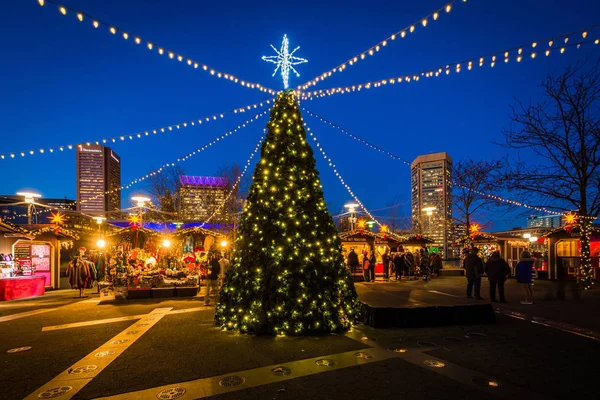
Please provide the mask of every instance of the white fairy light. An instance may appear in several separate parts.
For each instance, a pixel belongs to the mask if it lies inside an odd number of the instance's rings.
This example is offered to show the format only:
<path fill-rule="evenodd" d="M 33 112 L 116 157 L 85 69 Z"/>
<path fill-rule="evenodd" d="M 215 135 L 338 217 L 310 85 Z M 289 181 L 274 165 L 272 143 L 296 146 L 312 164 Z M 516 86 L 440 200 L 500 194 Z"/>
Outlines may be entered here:
<path fill-rule="evenodd" d="M 278 50 L 272 45 L 269 46 L 278 54 L 275 56 L 264 56 L 261 58 L 265 61 L 273 63 L 277 65 L 272 76 L 276 75 L 278 70 L 281 69 L 281 74 L 284 85 L 284 89 L 288 89 L 289 75 L 291 69 L 296 75 L 298 77 L 300 76 L 299 72 L 293 66 L 308 62 L 308 60 L 294 56 L 294 54 L 301 46 L 296 47 L 293 51 L 290 52 L 288 47 L 289 43 L 287 36 L 284 34 L 282 45 L 280 50 Z"/>

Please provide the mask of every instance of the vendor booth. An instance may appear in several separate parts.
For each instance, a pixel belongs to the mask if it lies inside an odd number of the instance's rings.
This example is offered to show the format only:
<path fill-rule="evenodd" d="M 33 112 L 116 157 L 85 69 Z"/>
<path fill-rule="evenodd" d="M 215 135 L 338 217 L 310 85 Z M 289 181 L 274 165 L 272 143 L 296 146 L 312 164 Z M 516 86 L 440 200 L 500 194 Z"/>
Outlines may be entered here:
<path fill-rule="evenodd" d="M 375 252 L 377 261 L 375 269 L 375 276 L 376 280 L 382 280 L 384 277 L 384 268 L 382 260 L 382 256 L 387 249 L 388 252 L 392 249 L 396 249 L 400 242 L 401 238 L 397 235 L 393 233 L 377 233 L 362 229 L 353 230 L 344 232 L 339 234 L 342 246 L 342 251 L 346 265 L 349 269 L 355 281 L 364 281 L 363 270 L 363 263 L 364 257 L 372 248 Z M 358 255 L 359 265 L 353 268 L 348 265 L 348 254 L 353 250 Z"/>
<path fill-rule="evenodd" d="M 581 254 L 580 230 L 578 226 L 560 227 L 550 232 L 545 235 L 546 243 L 548 251 L 548 271 L 549 279 L 566 280 L 576 280 L 581 274 L 580 268 Z M 600 275 L 600 268 L 599 264 L 600 256 L 600 228 L 594 227 L 592 231 L 590 243 L 590 252 L 593 268 L 592 277 L 595 281 Z"/>
<path fill-rule="evenodd" d="M 43 295 L 46 288 L 56 289 L 60 288 L 60 250 L 61 242 L 77 239 L 78 235 L 74 232 L 52 225 L 29 225 L 25 227 L 18 227 L 2 222 L 3 239 L 2 244 L 2 259 L 0 279 L 0 300 L 9 300 Z"/>

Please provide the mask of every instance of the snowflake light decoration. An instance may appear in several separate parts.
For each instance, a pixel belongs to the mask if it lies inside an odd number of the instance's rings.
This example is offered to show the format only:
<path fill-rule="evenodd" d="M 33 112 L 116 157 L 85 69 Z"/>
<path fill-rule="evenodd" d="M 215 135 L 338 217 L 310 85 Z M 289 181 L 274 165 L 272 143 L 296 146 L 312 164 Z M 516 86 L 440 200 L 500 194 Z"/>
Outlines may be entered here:
<path fill-rule="evenodd" d="M 299 72 L 294 68 L 294 65 L 302 64 L 308 62 L 308 60 L 294 56 L 294 54 L 301 46 L 296 47 L 293 51 L 289 52 L 289 42 L 287 36 L 284 34 L 282 45 L 280 50 L 278 50 L 272 45 L 269 46 L 278 54 L 275 56 L 264 56 L 261 58 L 265 61 L 273 63 L 277 65 L 272 76 L 275 76 L 280 69 L 284 85 L 284 89 L 289 89 L 289 74 L 290 70 L 295 73 L 298 78 L 300 76 Z"/>

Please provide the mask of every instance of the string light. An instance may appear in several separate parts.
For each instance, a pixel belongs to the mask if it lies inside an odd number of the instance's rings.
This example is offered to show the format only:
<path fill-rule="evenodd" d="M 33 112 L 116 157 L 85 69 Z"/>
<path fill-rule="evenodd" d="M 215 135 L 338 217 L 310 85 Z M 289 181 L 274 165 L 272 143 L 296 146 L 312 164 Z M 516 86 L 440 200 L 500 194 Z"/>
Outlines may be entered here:
<path fill-rule="evenodd" d="M 162 133 L 166 133 L 193 126 L 205 124 L 219 119 L 223 119 L 226 115 L 242 113 L 254 109 L 261 108 L 272 103 L 275 98 L 267 100 L 213 115 L 203 117 L 198 119 L 186 121 L 171 125 L 130 134 L 128 134 L 84 142 L 87 145 L 95 144 L 100 145 L 120 142 L 128 140 L 134 140 L 143 138 Z M 9 159 L 13 159 L 17 156 L 23 157 L 30 155 L 60 152 L 73 149 L 75 145 L 70 144 L 46 148 L 42 148 L 35 150 L 30 150 L 0 154 L 0 160 Z"/>
<path fill-rule="evenodd" d="M 176 159 L 176 161 L 167 162 L 157 169 L 133 180 L 127 184 L 110 190 L 80 201 L 80 204 L 97 199 L 97 198 L 127 189 L 136 184 L 144 181 L 163 172 L 167 168 L 175 166 L 175 165 L 185 161 L 207 149 L 207 148 L 246 127 L 250 124 L 266 114 L 269 110 L 265 110 L 251 118 L 235 128 L 216 138 L 184 156 Z"/>
<path fill-rule="evenodd" d="M 383 226 L 367 209 L 354 193 L 350 187 L 345 181 L 337 169 L 331 158 L 327 155 L 319 142 L 316 137 L 306 123 L 304 121 L 304 125 L 308 134 L 312 137 L 314 142 L 328 164 L 332 169 L 334 173 L 339 180 L 356 202 L 373 221 L 379 226 Z"/>
<path fill-rule="evenodd" d="M 274 95 L 277 93 L 275 90 L 265 87 L 257 83 L 246 81 L 232 74 L 217 71 L 205 64 L 203 64 L 189 57 L 184 56 L 178 53 L 159 47 L 158 53 L 161 55 L 166 51 L 169 55 L 169 59 L 176 59 L 180 61 L 186 60 L 185 64 L 194 68 L 207 72 L 211 75 L 233 82 L 248 88 L 254 89 Z M 101 25 L 106 27 L 111 34 L 116 35 L 117 32 L 123 32 L 123 37 L 126 41 L 130 34 L 118 27 L 102 22 L 86 13 L 61 5 L 56 0 L 46 0 L 46 2 L 59 6 L 59 10 L 63 15 L 67 15 L 67 11 L 71 11 L 78 15 L 78 19 L 82 21 L 84 15 L 93 20 L 92 24 L 96 29 Z M 140 44 L 142 41 L 147 43 L 147 47 L 150 51 L 157 43 L 148 41 L 139 36 L 135 35 L 139 40 L 134 42 Z M 45 1 L 37 1 L 42 6 L 44 7 Z M 83 16 L 79 19 L 79 15 Z M 178 56 L 175 58 L 175 53 Z"/>
<path fill-rule="evenodd" d="M 410 167 L 411 163 L 396 155 L 375 145 L 374 145 L 363 139 L 349 132 L 343 128 L 335 124 L 304 108 L 301 110 L 306 111 L 309 115 L 318 119 L 325 124 L 329 125 L 370 148 L 386 155 L 393 159 L 401 162 Z M 525 203 L 519 202 L 488 193 L 485 193 L 477 190 L 473 190 L 470 188 L 466 188 L 480 195 L 494 200 L 508 204 L 513 205 L 551 214 L 556 214 L 556 212 L 543 207 L 532 206 Z M 454 183 L 453 184 L 454 186 L 464 188 L 464 186 Z"/>
<path fill-rule="evenodd" d="M 382 40 L 366 50 L 345 61 L 345 62 L 321 74 L 298 87 L 298 89 L 305 90 L 330 77 L 335 73 L 342 72 L 348 67 L 354 65 L 360 60 L 364 60 L 367 54 L 373 56 L 385 47 L 392 41 L 395 41 L 398 37 L 403 38 L 405 37 L 407 31 L 412 33 L 416 30 L 416 26 L 426 27 L 430 18 L 437 21 L 441 12 L 446 9 L 446 13 L 450 12 L 452 5 L 459 0 L 454 0 L 439 8 L 404 28 Z"/>
<path fill-rule="evenodd" d="M 264 136 L 261 136 L 255 148 L 249 157 L 241 173 L 232 187 L 226 198 L 223 201 L 213 212 L 208 218 L 207 220 L 200 225 L 202 227 L 210 222 L 222 208 L 222 207 L 226 205 L 229 200 L 239 185 L 245 174 L 250 165 L 251 161 L 256 153 L 259 151 L 264 139 Z M 266 129 L 264 133 L 266 134 Z"/>
<path fill-rule="evenodd" d="M 483 55 L 469 59 L 446 64 L 433 68 L 406 75 L 393 77 L 389 78 L 341 87 L 304 92 L 301 95 L 303 99 L 310 99 L 314 97 L 321 97 L 330 96 L 336 94 L 342 94 L 365 90 L 403 83 L 417 82 L 423 78 L 429 78 L 450 75 L 451 72 L 460 73 L 463 69 L 472 70 L 475 65 L 482 67 L 487 63 L 493 68 L 496 64 L 497 60 L 502 59 L 507 63 L 512 59 L 520 63 L 525 57 L 534 58 L 536 53 L 544 51 L 542 50 L 526 52 L 522 49 L 534 45 L 532 44 L 513 47 L 509 49 Z M 587 36 L 589 31 L 599 27 L 600 25 L 596 25 L 584 29 L 546 39 L 533 42 L 538 47 L 538 43 L 543 42 L 548 42 L 549 48 L 543 53 L 547 56 L 551 55 L 550 47 L 554 40 L 565 37 L 578 35 L 579 34 Z M 564 54 L 566 48 L 573 47 L 579 49 L 582 44 L 592 44 L 599 45 L 600 39 L 591 40 L 583 40 L 563 46 L 559 54 Z"/>

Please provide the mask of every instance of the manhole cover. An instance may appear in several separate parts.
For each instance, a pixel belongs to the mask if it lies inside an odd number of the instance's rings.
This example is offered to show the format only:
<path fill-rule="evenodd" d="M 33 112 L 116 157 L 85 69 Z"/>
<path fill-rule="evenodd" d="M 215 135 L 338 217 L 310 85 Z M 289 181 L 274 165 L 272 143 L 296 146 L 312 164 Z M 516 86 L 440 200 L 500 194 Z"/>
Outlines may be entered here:
<path fill-rule="evenodd" d="M 69 373 L 72 374 L 80 374 L 94 371 L 99 367 L 96 365 L 84 365 L 86 366 L 77 367 L 70 371 Z"/>
<path fill-rule="evenodd" d="M 133 330 L 135 331 L 130 331 L 125 334 L 129 335 L 133 335 L 138 333 L 140 331 Z"/>
<path fill-rule="evenodd" d="M 472 332 L 466 334 L 465 337 L 469 339 L 474 338 L 485 338 L 488 336 L 482 333 Z"/>
<path fill-rule="evenodd" d="M 291 369 L 283 366 L 279 366 L 271 370 L 272 373 L 277 376 L 287 376 L 291 375 Z"/>
<path fill-rule="evenodd" d="M 367 359 L 371 359 L 372 357 L 371 355 L 363 352 L 356 352 L 358 353 L 354 353 L 354 356 L 358 358 L 361 358 L 367 360 Z"/>
<path fill-rule="evenodd" d="M 182 397 L 186 392 L 186 389 L 182 387 L 171 387 L 173 388 L 168 388 L 161 391 L 156 395 L 157 398 L 162 400 L 175 399 Z"/>
<path fill-rule="evenodd" d="M 130 341 L 127 339 L 122 339 L 120 340 L 116 340 L 111 342 L 112 345 L 116 345 L 126 343 Z"/>
<path fill-rule="evenodd" d="M 99 352 L 95 354 L 95 357 L 103 357 L 111 355 L 116 353 L 117 352 L 112 350 L 109 350 L 105 351 Z"/>
<path fill-rule="evenodd" d="M 399 353 L 403 353 L 407 352 L 407 349 L 403 348 L 388 348 L 388 350 L 394 352 Z"/>
<path fill-rule="evenodd" d="M 30 350 L 33 347 L 29 346 L 23 346 L 21 347 L 10 349 L 6 352 L 8 353 L 14 353 L 26 351 Z"/>
<path fill-rule="evenodd" d="M 426 365 L 433 368 L 441 368 L 445 367 L 445 364 L 442 362 L 435 360 L 425 360 L 424 363 Z"/>
<path fill-rule="evenodd" d="M 143 324 L 139 324 L 138 327 L 145 327 L 151 325 L 147 323 L 141 323 Z"/>
<path fill-rule="evenodd" d="M 473 377 L 472 382 L 478 385 L 486 387 L 492 387 L 496 388 L 499 387 L 499 383 L 495 381 L 482 377 Z"/>
<path fill-rule="evenodd" d="M 454 342 L 462 342 L 462 339 L 458 337 L 444 337 L 444 340 Z"/>
<path fill-rule="evenodd" d="M 425 341 L 423 342 L 417 342 L 418 346 L 423 347 L 437 347 L 436 343 Z"/>
<path fill-rule="evenodd" d="M 245 382 L 245 379 L 239 376 L 238 376 L 232 375 L 234 376 L 228 376 L 222 379 L 218 384 L 224 387 L 233 387 L 238 386 Z"/>
<path fill-rule="evenodd" d="M 71 386 L 60 386 L 62 387 L 57 387 L 50 389 L 47 390 L 38 394 L 38 398 L 42 399 L 55 398 L 63 395 L 68 392 L 72 390 L 74 388 Z"/>
<path fill-rule="evenodd" d="M 335 365 L 335 363 L 333 360 L 329 359 L 320 359 L 316 361 L 316 365 L 324 367 L 331 367 Z"/>

